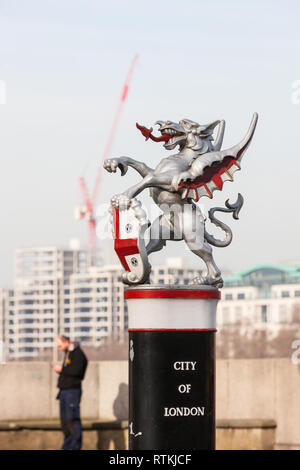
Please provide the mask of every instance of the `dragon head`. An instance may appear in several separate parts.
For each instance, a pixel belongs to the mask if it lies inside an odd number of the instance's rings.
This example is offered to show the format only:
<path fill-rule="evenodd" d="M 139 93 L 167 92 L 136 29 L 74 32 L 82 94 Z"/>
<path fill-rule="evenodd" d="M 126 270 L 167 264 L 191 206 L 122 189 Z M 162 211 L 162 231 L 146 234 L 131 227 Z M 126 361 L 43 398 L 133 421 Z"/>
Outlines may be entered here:
<path fill-rule="evenodd" d="M 162 135 L 166 137 L 164 147 L 168 150 L 173 150 L 178 144 L 182 149 L 185 145 L 187 136 L 184 129 L 180 123 L 173 122 L 168 120 L 164 121 L 159 120 L 154 124 L 159 126 L 159 131 Z"/>
<path fill-rule="evenodd" d="M 212 144 L 214 128 L 223 121 L 215 121 L 207 125 L 202 125 L 188 119 L 183 119 L 177 123 L 169 120 L 165 121 L 159 120 L 155 124 L 159 126 L 160 137 L 156 137 L 152 135 L 153 128 L 148 129 L 137 124 L 137 127 L 148 140 L 150 138 L 157 142 L 165 141 L 164 147 L 168 150 L 172 150 L 179 144 L 180 149 L 189 148 L 201 154 L 208 152 L 208 151 L 219 150 L 220 144 L 220 139 L 217 138 L 218 142 L 217 146 Z M 223 129 L 221 130 L 222 138 L 223 136 Z M 220 133 L 219 131 L 218 137 L 219 137 Z"/>
<path fill-rule="evenodd" d="M 170 121 L 157 121 L 156 124 L 160 125 L 159 130 L 162 134 L 172 137 L 165 143 L 164 147 L 168 150 L 173 150 L 178 144 L 181 150 L 185 147 L 196 151 L 200 153 L 204 153 L 213 150 L 212 142 L 214 129 L 220 122 L 219 120 L 207 125 L 202 125 L 188 119 L 183 119 L 177 123 Z"/>

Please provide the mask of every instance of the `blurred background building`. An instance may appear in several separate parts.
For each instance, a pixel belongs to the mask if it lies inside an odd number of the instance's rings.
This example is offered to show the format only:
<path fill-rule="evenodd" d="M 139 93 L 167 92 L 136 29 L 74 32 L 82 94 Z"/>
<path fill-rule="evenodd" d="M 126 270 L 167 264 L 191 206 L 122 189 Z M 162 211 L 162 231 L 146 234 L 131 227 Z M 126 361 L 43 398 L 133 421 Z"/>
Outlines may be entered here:
<path fill-rule="evenodd" d="M 218 306 L 218 324 L 221 326 L 225 325 L 247 323 L 251 322 L 253 326 L 260 327 L 258 326 L 266 324 L 275 331 L 283 324 L 291 323 L 300 319 L 299 311 L 300 303 L 300 265 L 262 265 L 250 268 L 225 279 L 225 286 L 222 290 L 222 299 Z"/>
<path fill-rule="evenodd" d="M 0 289 L 0 351 L 1 361 L 17 360 L 56 359 L 55 337 L 62 333 L 90 348 L 99 348 L 110 343 L 123 344 L 126 351 L 126 334 L 128 326 L 127 306 L 123 294 L 124 286 L 121 281 L 122 269 L 119 265 L 87 266 L 87 252 L 78 248 L 62 249 L 55 247 L 41 247 L 15 250 L 15 276 L 13 289 Z M 284 346 L 278 347 L 284 335 L 288 355 L 290 351 L 290 344 L 299 329 L 300 323 L 300 265 L 295 263 L 282 265 L 266 265 L 256 266 L 235 274 L 226 276 L 217 312 L 218 340 L 218 352 L 223 357 L 238 357 L 242 354 L 256 354 L 260 357 L 269 356 L 273 354 L 285 356 Z M 157 284 L 187 284 L 202 271 L 184 267 L 182 258 L 169 258 L 163 266 L 152 266 L 151 282 Z M 274 351 L 274 339 L 277 343 Z"/>
<path fill-rule="evenodd" d="M 78 249 L 60 249 L 55 246 L 15 250 L 15 277 L 13 290 L 0 290 L 0 340 L 4 349 L 6 360 L 43 359 L 50 358 L 53 351 L 53 359 L 56 359 L 55 337 L 62 333 L 86 346 L 95 348 L 112 341 L 117 343 L 124 342 L 128 325 L 127 307 L 123 295 L 124 286 L 121 280 L 122 268 L 118 265 L 108 265 L 100 267 L 87 265 L 88 252 Z M 187 285 L 192 279 L 200 274 L 200 270 L 184 268 L 181 258 L 169 258 L 164 266 L 154 266 L 151 275 L 151 282 L 159 284 L 179 283 Z"/>
<path fill-rule="evenodd" d="M 86 252 L 79 249 L 61 249 L 54 247 L 42 247 L 16 250 L 15 257 L 15 269 L 14 289 L 10 291 L 3 291 L 2 297 L 3 299 L 2 324 L 4 324 L 4 341 L 7 359 L 19 359 L 32 358 L 39 355 L 43 357 L 53 345 L 54 339 L 61 330 L 63 322 L 65 294 L 69 285 L 71 274 L 86 270 Z"/>

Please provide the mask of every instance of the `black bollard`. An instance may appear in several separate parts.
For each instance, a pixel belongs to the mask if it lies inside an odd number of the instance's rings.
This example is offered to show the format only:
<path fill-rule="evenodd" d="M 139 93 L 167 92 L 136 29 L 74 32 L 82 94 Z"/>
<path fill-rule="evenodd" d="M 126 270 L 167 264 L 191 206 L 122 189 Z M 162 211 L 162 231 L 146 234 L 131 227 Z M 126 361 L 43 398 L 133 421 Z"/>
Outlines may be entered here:
<path fill-rule="evenodd" d="M 207 286 L 150 286 L 129 287 L 125 292 L 129 313 L 129 449 L 134 450 L 215 450 L 215 339 L 216 325 L 215 321 L 217 302 L 221 295 L 217 289 Z"/>

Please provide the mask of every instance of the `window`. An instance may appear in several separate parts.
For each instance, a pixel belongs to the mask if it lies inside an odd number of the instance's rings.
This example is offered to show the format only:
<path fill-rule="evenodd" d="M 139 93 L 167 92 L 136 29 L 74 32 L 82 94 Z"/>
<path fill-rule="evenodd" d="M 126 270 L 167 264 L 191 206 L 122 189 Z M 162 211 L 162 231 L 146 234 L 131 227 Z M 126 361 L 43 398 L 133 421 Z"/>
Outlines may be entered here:
<path fill-rule="evenodd" d="M 243 293 L 239 293 L 237 297 L 239 299 L 237 300 L 245 299 L 245 294 Z"/>
<path fill-rule="evenodd" d="M 286 297 L 290 297 L 290 295 L 289 291 L 282 291 L 281 293 L 281 297 L 286 298 Z"/>
<path fill-rule="evenodd" d="M 224 307 L 222 311 L 223 322 L 222 320 L 223 325 L 228 325 L 230 322 L 230 309 L 228 307 Z"/>
<path fill-rule="evenodd" d="M 235 312 L 234 310 L 235 316 L 235 321 L 236 323 L 240 323 L 242 319 L 242 307 L 235 307 Z"/>
<path fill-rule="evenodd" d="M 232 300 L 233 299 L 233 295 L 231 294 L 225 294 L 225 300 Z"/>
<path fill-rule="evenodd" d="M 296 290 L 294 293 L 295 297 L 300 297 L 300 290 Z"/>
<path fill-rule="evenodd" d="M 279 308 L 279 323 L 285 323 L 287 320 L 287 306 L 285 305 L 280 305 Z"/>
<path fill-rule="evenodd" d="M 99 307 L 95 310 L 98 312 L 107 312 L 107 307 Z"/>
<path fill-rule="evenodd" d="M 80 289 L 76 289 L 75 292 L 78 293 L 90 293 L 91 291 L 91 289 L 89 288 L 82 288 Z"/>
<path fill-rule="evenodd" d="M 261 308 L 261 322 L 263 323 L 267 323 L 267 307 L 266 305 L 262 305 Z"/>

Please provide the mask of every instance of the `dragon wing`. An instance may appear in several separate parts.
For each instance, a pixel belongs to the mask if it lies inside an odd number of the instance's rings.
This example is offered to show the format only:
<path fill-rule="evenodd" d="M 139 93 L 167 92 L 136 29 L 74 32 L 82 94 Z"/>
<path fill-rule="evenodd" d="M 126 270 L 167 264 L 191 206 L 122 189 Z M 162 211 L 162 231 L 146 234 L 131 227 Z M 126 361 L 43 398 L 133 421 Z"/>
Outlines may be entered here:
<path fill-rule="evenodd" d="M 202 197 L 207 196 L 212 199 L 214 190 L 222 190 L 225 181 L 233 181 L 233 174 L 240 169 L 241 160 L 253 137 L 258 118 L 257 113 L 254 113 L 249 129 L 244 139 L 238 144 L 226 150 L 209 152 L 196 158 L 191 165 L 190 172 L 194 176 L 194 180 L 183 181 L 178 185 L 178 189 L 183 189 L 182 196 L 183 200 L 187 197 L 194 199 L 197 201 Z"/>

